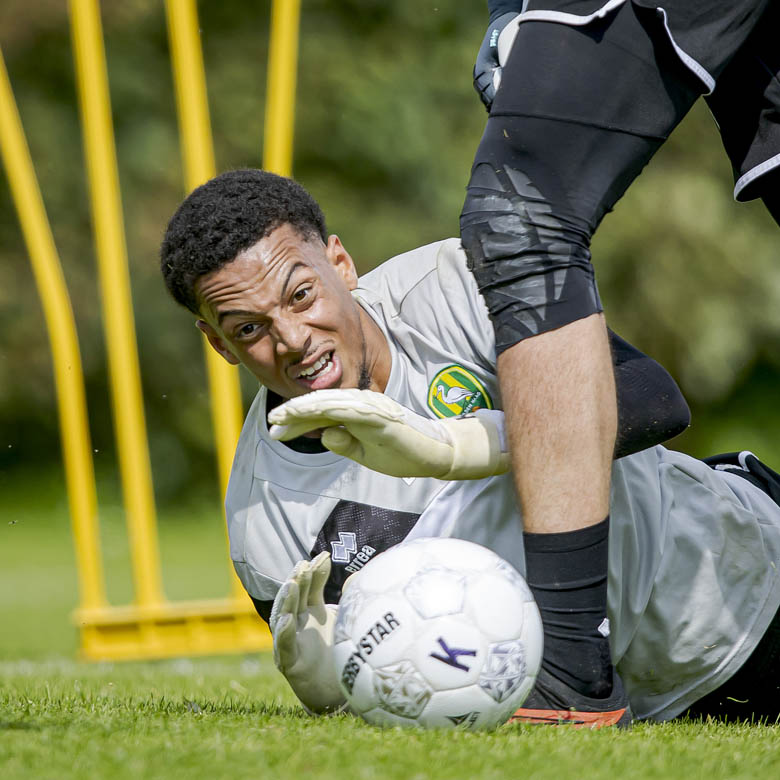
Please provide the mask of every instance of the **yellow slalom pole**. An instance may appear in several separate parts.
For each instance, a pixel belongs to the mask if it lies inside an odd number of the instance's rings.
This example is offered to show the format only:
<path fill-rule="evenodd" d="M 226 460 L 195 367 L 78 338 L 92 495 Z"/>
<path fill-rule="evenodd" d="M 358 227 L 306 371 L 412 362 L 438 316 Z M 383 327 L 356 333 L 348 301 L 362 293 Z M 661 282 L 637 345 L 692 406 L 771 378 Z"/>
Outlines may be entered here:
<path fill-rule="evenodd" d="M 98 608 L 106 605 L 97 516 L 97 501 L 81 361 L 73 313 L 60 263 L 4 61 L 0 50 L 0 149 L 7 173 L 11 192 L 18 214 L 43 308 L 51 345 L 57 396 L 61 442 L 79 578 L 80 601 L 82 608 Z"/>
<path fill-rule="evenodd" d="M 163 601 L 159 553 L 152 482 L 145 423 L 119 186 L 101 22 L 97 0 L 70 0 L 71 27 L 95 235 L 118 451 L 131 551 L 136 599 L 138 606 L 155 606 Z"/>
<path fill-rule="evenodd" d="M 179 121 L 185 179 L 185 190 L 189 192 L 215 175 L 213 145 L 209 117 L 205 75 L 195 0 L 166 0 L 166 11 Z M 238 371 L 223 360 L 210 346 L 204 336 L 203 341 L 209 382 L 212 420 L 222 496 L 226 494 L 233 457 L 241 429 L 243 417 Z M 244 590 L 231 566 L 231 589 L 235 597 L 245 598 Z"/>
<path fill-rule="evenodd" d="M 281 175 L 290 176 L 292 172 L 292 157 L 294 129 L 294 114 L 297 68 L 300 9 L 300 0 L 273 0 L 272 9 L 264 134 L 263 168 Z"/>
<path fill-rule="evenodd" d="M 205 72 L 200 44 L 199 29 L 195 0 L 166 0 L 166 12 L 180 128 L 186 188 L 189 192 L 215 175 L 215 165 L 206 91 Z"/>

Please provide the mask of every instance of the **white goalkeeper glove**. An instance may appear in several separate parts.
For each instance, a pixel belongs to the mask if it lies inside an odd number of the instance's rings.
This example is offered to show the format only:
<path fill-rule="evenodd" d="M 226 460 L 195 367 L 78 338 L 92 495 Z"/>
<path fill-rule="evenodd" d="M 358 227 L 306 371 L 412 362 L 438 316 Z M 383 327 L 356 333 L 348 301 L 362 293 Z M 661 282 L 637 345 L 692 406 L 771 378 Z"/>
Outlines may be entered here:
<path fill-rule="evenodd" d="M 509 467 L 509 457 L 505 440 L 502 411 L 481 409 L 468 416 L 433 420 L 419 415 L 381 393 L 365 390 L 347 389 L 316 391 L 294 398 L 275 408 L 268 415 L 271 437 L 281 440 L 292 439 L 306 432 L 324 427 L 321 440 L 324 446 L 373 470 L 397 477 L 432 477 L 448 480 L 477 479 L 506 472 Z"/>
<path fill-rule="evenodd" d="M 338 607 L 324 603 L 324 588 L 331 569 L 330 554 L 325 550 L 311 561 L 300 561 L 294 568 L 290 578 L 282 585 L 274 601 L 269 623 L 273 639 L 273 653 L 276 666 L 285 677 L 305 708 L 312 714 L 338 711 L 346 702 L 331 660 L 333 644 L 333 631 Z"/>
<path fill-rule="evenodd" d="M 477 55 L 473 73 L 473 82 L 478 95 L 489 112 L 501 81 L 503 67 L 507 60 L 519 28 L 518 18 L 520 13 L 508 12 L 498 17 L 488 28 Z"/>

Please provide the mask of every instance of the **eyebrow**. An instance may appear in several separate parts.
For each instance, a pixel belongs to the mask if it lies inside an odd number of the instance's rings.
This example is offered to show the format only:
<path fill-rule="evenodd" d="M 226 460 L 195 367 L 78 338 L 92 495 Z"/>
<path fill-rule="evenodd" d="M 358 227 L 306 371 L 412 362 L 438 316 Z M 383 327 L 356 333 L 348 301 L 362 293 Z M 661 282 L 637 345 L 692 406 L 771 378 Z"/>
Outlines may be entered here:
<path fill-rule="evenodd" d="M 226 310 L 219 313 L 217 319 L 218 325 L 221 325 L 224 319 L 230 316 L 252 316 L 256 315 L 256 312 L 244 310 Z M 284 281 L 280 297 L 285 298 L 286 290 L 293 273 L 300 267 L 305 267 L 305 263 L 298 261 L 291 267 Z"/>
<path fill-rule="evenodd" d="M 304 263 L 300 261 L 296 261 L 290 269 L 283 285 L 281 293 L 281 297 L 284 298 L 286 293 L 287 286 L 294 272 L 300 267 L 305 267 Z"/>
<path fill-rule="evenodd" d="M 250 311 L 246 310 L 227 310 L 219 313 L 217 319 L 218 325 L 222 326 L 221 325 L 224 319 L 231 316 L 256 316 L 257 312 Z"/>

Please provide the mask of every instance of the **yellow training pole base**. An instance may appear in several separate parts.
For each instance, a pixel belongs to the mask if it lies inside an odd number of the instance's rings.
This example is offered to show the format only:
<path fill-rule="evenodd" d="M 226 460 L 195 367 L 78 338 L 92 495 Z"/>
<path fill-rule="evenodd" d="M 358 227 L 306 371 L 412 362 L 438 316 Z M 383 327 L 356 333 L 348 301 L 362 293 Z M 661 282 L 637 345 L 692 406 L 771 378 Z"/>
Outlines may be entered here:
<path fill-rule="evenodd" d="M 81 641 L 80 656 L 83 660 L 98 661 L 158 659 L 171 657 L 258 651 L 272 648 L 272 639 L 267 626 L 258 615 L 248 598 L 168 603 L 141 607 L 135 605 L 80 609 L 73 612 L 73 621 L 79 629 Z"/>

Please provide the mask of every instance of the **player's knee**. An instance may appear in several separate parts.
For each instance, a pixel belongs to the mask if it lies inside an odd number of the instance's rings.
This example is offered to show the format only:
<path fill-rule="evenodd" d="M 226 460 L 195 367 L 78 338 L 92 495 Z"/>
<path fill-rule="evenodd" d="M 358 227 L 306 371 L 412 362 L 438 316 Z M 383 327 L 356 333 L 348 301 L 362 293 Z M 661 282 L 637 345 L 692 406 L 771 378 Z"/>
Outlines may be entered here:
<path fill-rule="evenodd" d="M 582 222 L 560 216 L 563 209 L 559 209 L 544 196 L 523 171 L 510 167 L 479 163 L 473 169 L 461 218 L 461 238 L 472 271 L 487 305 L 496 332 L 497 352 L 501 351 L 526 338 L 557 328 L 602 310 L 590 260 L 589 246 L 590 234 Z"/>

